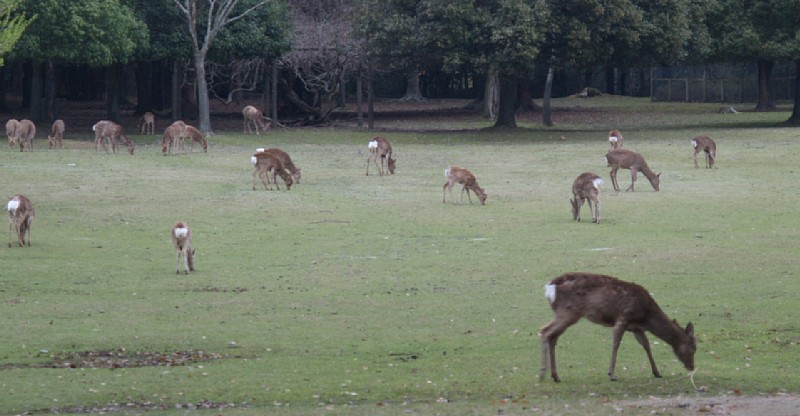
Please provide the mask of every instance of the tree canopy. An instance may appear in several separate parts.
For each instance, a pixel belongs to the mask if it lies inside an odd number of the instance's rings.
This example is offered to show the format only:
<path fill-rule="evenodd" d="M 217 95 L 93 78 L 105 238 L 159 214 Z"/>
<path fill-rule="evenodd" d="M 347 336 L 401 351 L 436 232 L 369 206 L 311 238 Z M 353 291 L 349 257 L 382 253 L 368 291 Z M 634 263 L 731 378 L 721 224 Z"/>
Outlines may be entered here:
<path fill-rule="evenodd" d="M 24 14 L 16 14 L 14 13 L 18 5 L 18 0 L 0 0 L 0 66 L 4 64 L 3 56 L 11 50 L 18 41 L 24 31 L 35 17 L 28 17 Z"/>

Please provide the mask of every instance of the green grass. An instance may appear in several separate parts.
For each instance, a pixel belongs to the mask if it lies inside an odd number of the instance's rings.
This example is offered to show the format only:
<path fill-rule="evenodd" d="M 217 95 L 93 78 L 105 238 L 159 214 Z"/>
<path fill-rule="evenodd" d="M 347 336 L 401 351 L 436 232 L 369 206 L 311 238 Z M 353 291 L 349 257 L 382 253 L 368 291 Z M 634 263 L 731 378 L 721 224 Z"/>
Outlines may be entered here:
<path fill-rule="evenodd" d="M 364 176 L 368 132 L 331 129 L 276 130 L 264 138 L 217 132 L 208 153 L 163 157 L 150 138 L 137 137 L 137 156 L 96 154 L 88 142 L 68 140 L 63 151 L 37 149 L 29 154 L 0 148 L 0 195 L 26 194 L 36 206 L 31 247 L 0 247 L 0 414 L 97 409 L 133 402 L 129 412 L 181 414 L 177 407 L 211 403 L 227 414 L 405 414 L 487 414 L 502 409 L 508 414 L 616 414 L 609 402 L 650 397 L 776 394 L 800 391 L 797 357 L 800 330 L 796 321 L 798 201 L 800 131 L 780 125 L 788 113 L 715 114 L 713 106 L 656 104 L 641 100 L 606 100 L 606 105 L 593 104 L 605 117 L 547 129 L 531 122 L 516 131 L 384 132 L 394 145 L 398 166 L 395 176 Z M 671 318 L 695 323 L 698 338 L 697 373 L 691 379 L 664 342 L 650 336 L 663 379 L 652 379 L 644 353 L 630 334 L 622 341 L 615 384 L 605 376 L 610 354 L 611 330 L 582 322 L 566 332 L 558 346 L 562 383 L 538 382 L 539 330 L 552 316 L 541 289 L 548 280 L 570 270 L 608 274 L 645 285 Z M 132 352 L 206 352 L 222 358 L 173 367 L 105 368 L 45 368 L 41 365 L 77 352 L 117 350 Z M 613 192 L 604 158 L 608 129 L 622 128 L 626 147 L 643 153 L 654 170 L 662 173 L 661 191 L 656 193 L 641 175 L 635 193 Z M 303 170 L 302 182 L 288 191 L 253 191 L 249 155 L 264 144 L 284 148 Z M 601 225 L 572 222 L 569 202 L 572 179 L 587 169 L 604 176 Z M 487 206 L 441 202 L 444 169 L 451 163 L 471 168 L 488 194 Z M 188 276 L 177 274 L 168 230 L 180 218 L 193 228 L 197 272 Z M 693 169 L 689 138 L 702 133 L 718 140 L 718 170 Z M 597 101 L 568 99 L 559 102 L 565 109 Z M 620 186 L 628 187 L 629 171 L 619 171 Z M 621 114 L 629 123 L 609 124 Z"/>

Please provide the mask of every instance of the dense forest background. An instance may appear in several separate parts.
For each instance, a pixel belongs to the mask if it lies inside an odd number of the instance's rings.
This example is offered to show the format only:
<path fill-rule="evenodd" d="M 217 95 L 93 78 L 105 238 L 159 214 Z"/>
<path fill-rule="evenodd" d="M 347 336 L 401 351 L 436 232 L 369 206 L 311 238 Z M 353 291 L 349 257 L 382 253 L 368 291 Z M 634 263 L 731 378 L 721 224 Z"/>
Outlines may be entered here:
<path fill-rule="evenodd" d="M 549 98 L 579 93 L 589 88 L 620 95 L 649 96 L 656 100 L 754 102 L 756 110 L 772 110 L 775 100 L 797 98 L 797 74 L 800 69 L 800 0 L 751 1 L 747 0 L 480 0 L 85 0 L 70 2 L 55 0 L 1 0 L 0 13 L 7 10 L 4 30 L 8 33 L 10 19 L 26 19 L 30 22 L 5 56 L 0 72 L 0 111 L 24 112 L 34 122 L 57 119 L 60 107 L 72 102 L 103 101 L 108 119 L 118 119 L 122 110 L 136 114 L 152 111 L 172 119 L 199 119 L 201 130 L 210 135 L 209 100 L 228 103 L 255 102 L 275 119 L 300 124 L 325 124 L 333 110 L 350 100 L 369 111 L 376 97 L 418 101 L 428 98 L 468 98 L 499 126 L 515 127 L 515 112 L 521 108 L 542 110 L 542 123 L 549 124 Z M 789 121 L 800 121 L 797 104 Z"/>

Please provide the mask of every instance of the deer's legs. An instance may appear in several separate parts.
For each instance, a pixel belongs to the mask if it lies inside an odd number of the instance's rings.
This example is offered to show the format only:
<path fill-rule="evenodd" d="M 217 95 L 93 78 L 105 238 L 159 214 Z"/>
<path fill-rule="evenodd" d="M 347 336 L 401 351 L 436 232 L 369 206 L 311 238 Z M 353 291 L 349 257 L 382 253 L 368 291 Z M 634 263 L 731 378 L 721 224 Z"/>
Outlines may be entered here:
<path fill-rule="evenodd" d="M 554 320 L 540 330 L 542 355 L 542 360 L 540 370 L 540 382 L 544 380 L 549 365 L 551 376 L 555 382 L 561 382 L 557 372 L 555 348 L 559 337 L 567 328 L 575 323 L 578 319 L 570 317 L 556 316 Z"/>
<path fill-rule="evenodd" d="M 616 362 L 617 354 L 621 341 L 623 335 L 626 329 L 626 324 L 622 322 L 617 322 L 613 328 L 613 336 L 612 353 L 610 365 L 608 374 L 611 381 L 617 381 L 617 377 L 615 374 L 615 366 Z"/>
<path fill-rule="evenodd" d="M 612 184 L 615 191 L 619 191 L 620 189 L 618 185 L 617 178 L 617 172 L 618 168 L 614 166 L 610 172 L 610 175 L 612 180 Z"/>
<path fill-rule="evenodd" d="M 443 186 L 443 203 L 447 202 L 446 201 L 445 196 L 448 189 L 449 189 L 450 194 L 451 198 L 451 202 L 453 199 L 452 190 L 453 184 L 454 183 L 448 180 Z"/>
<path fill-rule="evenodd" d="M 634 191 L 634 187 L 638 174 L 638 170 L 635 168 L 631 167 L 630 172 L 631 170 L 631 176 L 632 182 L 630 186 L 626 189 L 626 193 L 628 191 Z"/>
<path fill-rule="evenodd" d="M 465 191 L 468 196 L 468 199 L 471 205 L 472 203 L 469 188 L 465 187 L 467 186 L 465 185 L 462 186 L 461 195 L 461 202 L 463 202 L 463 195 Z"/>
<path fill-rule="evenodd" d="M 594 200 L 594 205 L 593 222 L 598 223 L 600 222 L 600 204 L 599 200 L 595 195 Z M 591 198 L 590 201 L 590 210 L 591 208 Z"/>
<path fill-rule="evenodd" d="M 652 372 L 655 377 L 660 378 L 661 376 L 657 368 L 656 364 L 652 355 L 650 347 L 649 342 L 643 330 L 633 331 L 635 337 L 640 344 L 644 349 L 647 355 L 650 364 Z"/>

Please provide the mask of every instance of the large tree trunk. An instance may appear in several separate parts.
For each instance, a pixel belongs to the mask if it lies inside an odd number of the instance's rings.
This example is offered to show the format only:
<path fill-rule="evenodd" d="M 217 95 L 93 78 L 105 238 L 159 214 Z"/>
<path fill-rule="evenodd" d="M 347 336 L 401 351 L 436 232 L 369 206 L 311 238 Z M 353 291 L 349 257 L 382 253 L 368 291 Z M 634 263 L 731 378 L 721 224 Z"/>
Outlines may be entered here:
<path fill-rule="evenodd" d="M 56 86 L 55 66 L 52 59 L 48 59 L 45 63 L 44 94 L 44 112 L 43 116 L 45 116 L 47 121 L 53 122 L 56 118 L 55 104 Z"/>
<path fill-rule="evenodd" d="M 136 70 L 137 100 L 136 113 L 141 114 L 153 110 L 154 106 L 153 87 L 153 64 L 149 61 L 142 61 L 137 64 Z"/>
<path fill-rule="evenodd" d="M 426 100 L 422 95 L 420 85 L 419 72 L 415 69 L 407 74 L 407 86 L 405 95 L 398 101 L 407 102 L 421 102 Z"/>
<path fill-rule="evenodd" d="M 499 81 L 499 103 L 498 112 L 494 127 L 501 127 L 516 128 L 516 113 L 518 102 L 518 80 L 508 75 L 501 75 Z"/>
<path fill-rule="evenodd" d="M 182 119 L 181 93 L 183 81 L 182 76 L 182 66 L 179 59 L 172 62 L 171 81 L 171 99 L 172 115 L 173 121 Z"/>
<path fill-rule="evenodd" d="M 771 74 L 774 64 L 772 61 L 758 61 L 758 101 L 756 107 L 756 111 L 766 111 L 775 109 L 776 107 L 771 98 L 771 87 L 770 89 Z"/>
<path fill-rule="evenodd" d="M 363 127 L 363 110 L 362 106 L 363 96 L 362 83 L 363 77 L 361 71 L 359 70 L 356 80 L 356 96 L 357 118 L 357 125 L 359 128 Z"/>
<path fill-rule="evenodd" d="M 498 99 L 499 94 L 498 90 L 499 86 L 499 80 L 498 73 L 495 67 L 493 65 L 489 71 L 485 85 L 484 91 L 483 108 L 484 117 L 485 116 L 490 119 L 495 119 L 499 103 Z"/>
<path fill-rule="evenodd" d="M 542 121 L 545 126 L 552 126 L 553 124 L 551 114 L 551 103 L 552 87 L 554 75 L 554 69 L 552 64 L 548 69 L 545 86 L 543 100 Z"/>
<path fill-rule="evenodd" d="M 32 121 L 37 122 L 42 121 L 42 93 L 43 89 L 42 70 L 42 64 L 37 62 L 31 62 L 31 76 L 29 117 Z"/>
<path fill-rule="evenodd" d="M 787 122 L 795 124 L 800 124 L 800 82 L 795 82 L 795 92 L 794 97 L 793 112 Z M 796 76 L 795 77 L 796 80 L 800 80 L 800 59 L 795 62 L 796 67 L 795 72 Z"/>
<path fill-rule="evenodd" d="M 106 68 L 106 84 L 105 88 L 106 102 L 106 118 L 111 121 L 120 122 L 119 94 L 120 89 L 119 86 L 121 75 L 120 64 L 113 64 Z"/>
<path fill-rule="evenodd" d="M 208 94 L 208 86 L 206 78 L 206 74 L 204 65 L 205 57 L 202 53 L 195 53 L 195 66 L 197 93 L 199 124 L 199 128 L 203 135 L 207 137 L 213 136 L 213 132 L 211 127 L 210 114 L 210 106 Z"/>

